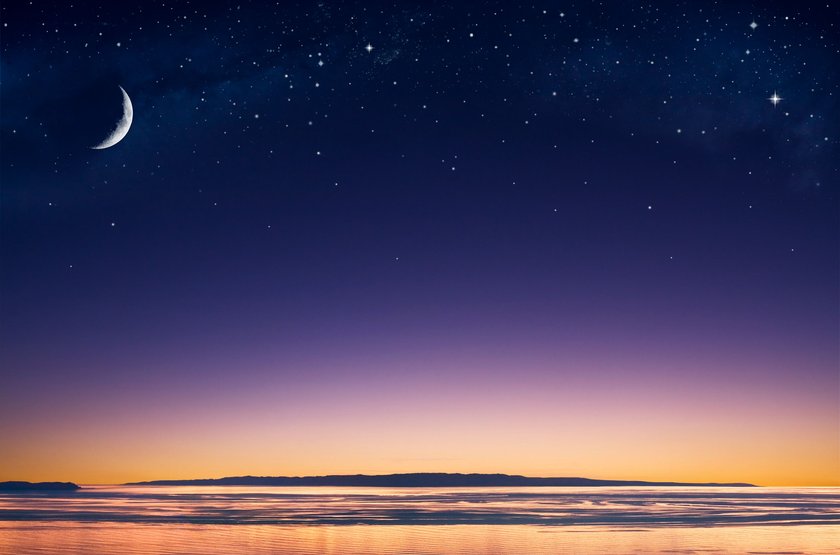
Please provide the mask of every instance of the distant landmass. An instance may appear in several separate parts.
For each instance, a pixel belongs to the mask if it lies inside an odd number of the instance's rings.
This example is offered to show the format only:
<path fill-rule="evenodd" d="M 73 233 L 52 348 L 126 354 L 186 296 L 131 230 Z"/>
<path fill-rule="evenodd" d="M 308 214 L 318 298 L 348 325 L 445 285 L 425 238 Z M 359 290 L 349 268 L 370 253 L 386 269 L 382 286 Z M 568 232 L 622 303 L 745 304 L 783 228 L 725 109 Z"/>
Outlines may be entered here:
<path fill-rule="evenodd" d="M 529 486 L 581 486 L 585 487 L 602 486 L 692 486 L 725 487 L 756 487 L 748 483 L 712 483 L 662 482 L 619 480 L 605 480 L 574 477 L 528 477 L 519 475 L 497 474 L 423 473 L 404 473 L 383 475 L 337 475 L 292 477 L 282 476 L 273 477 L 245 476 L 204 479 L 174 480 L 159 480 L 129 483 L 124 485 L 150 485 L 173 486 L 185 485 L 200 486 L 339 486 L 358 487 L 506 487 Z"/>
<path fill-rule="evenodd" d="M 0 482 L 0 492 L 19 492 L 42 491 L 73 491 L 81 488 L 77 484 L 69 482 L 36 482 L 36 483 L 24 481 L 8 481 L 4 482 Z"/>

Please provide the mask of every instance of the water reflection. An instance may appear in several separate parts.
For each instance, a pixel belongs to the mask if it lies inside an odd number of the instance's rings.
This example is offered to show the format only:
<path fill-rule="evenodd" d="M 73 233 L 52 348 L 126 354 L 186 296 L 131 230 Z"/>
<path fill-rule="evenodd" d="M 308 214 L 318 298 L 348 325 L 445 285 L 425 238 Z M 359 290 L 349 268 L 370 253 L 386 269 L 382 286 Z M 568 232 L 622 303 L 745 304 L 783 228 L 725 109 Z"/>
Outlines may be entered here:
<path fill-rule="evenodd" d="M 397 554 L 452 555 L 490 553 L 506 553 L 543 555 L 565 553 L 789 553 L 823 554 L 839 552 L 840 530 L 837 526 L 802 525 L 792 528 L 788 526 L 661 527 L 620 529 L 594 526 L 546 527 L 525 525 L 339 526 L 215 525 L 108 523 L 89 524 L 61 522 L 20 523 L 0 522 L 0 552 L 18 555 L 39 554 L 82 553 L 95 555 L 128 554 L 204 553 L 209 555 L 239 553 L 260 555 L 272 553 L 309 554 Z"/>
<path fill-rule="evenodd" d="M 0 495 L 0 553 L 54 553 L 65 552 L 114 553 L 169 553 L 174 552 L 233 553 L 482 553 L 647 552 L 748 551 L 831 552 L 840 542 L 840 488 L 497 488 L 419 489 L 204 487 L 117 487 L 91 486 L 75 493 Z"/>
<path fill-rule="evenodd" d="M 42 494 L 0 494 L 0 520 L 30 521 L 71 520 L 90 522 L 186 523 L 201 524 L 533 524 L 556 525 L 708 525 L 774 523 L 783 524 L 840 524 L 840 488 L 648 488 L 626 487 L 604 488 L 360 488 L 125 486 L 89 486 L 77 492 Z"/>

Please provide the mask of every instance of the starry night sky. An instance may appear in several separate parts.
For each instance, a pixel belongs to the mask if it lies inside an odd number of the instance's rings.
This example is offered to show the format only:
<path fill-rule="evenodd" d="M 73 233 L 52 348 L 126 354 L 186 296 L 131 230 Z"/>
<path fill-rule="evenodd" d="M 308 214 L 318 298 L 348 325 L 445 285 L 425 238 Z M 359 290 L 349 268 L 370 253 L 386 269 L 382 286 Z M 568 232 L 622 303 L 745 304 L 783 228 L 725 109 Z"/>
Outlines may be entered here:
<path fill-rule="evenodd" d="M 9 1 L 0 6 L 0 242 L 0 440 L 4 453 L 0 479 L 65 479 L 92 482 L 246 474 L 292 474 L 437 470 L 648 479 L 748 481 L 783 484 L 840 484 L 840 385 L 838 375 L 838 179 L 840 7 L 831 3 L 715 2 L 372 3 L 206 2 L 126 3 Z M 110 149 L 91 150 L 120 116 L 120 85 L 132 99 L 135 117 L 127 137 Z"/>

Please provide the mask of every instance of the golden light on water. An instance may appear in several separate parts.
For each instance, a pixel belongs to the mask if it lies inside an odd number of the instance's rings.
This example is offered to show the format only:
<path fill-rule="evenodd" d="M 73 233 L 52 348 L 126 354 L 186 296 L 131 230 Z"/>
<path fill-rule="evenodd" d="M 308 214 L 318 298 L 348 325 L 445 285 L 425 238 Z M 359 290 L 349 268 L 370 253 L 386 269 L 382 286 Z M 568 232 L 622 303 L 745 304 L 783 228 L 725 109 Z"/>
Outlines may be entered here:
<path fill-rule="evenodd" d="M 672 552 L 676 548 L 686 551 L 832 553 L 840 543 L 840 488 L 389 488 L 91 487 L 69 495 L 0 495 L 0 553 L 31 553 L 146 554 L 179 552 L 224 553 L 374 554 L 413 553 L 444 555 L 503 552 L 540 554 L 559 553 Z"/>
<path fill-rule="evenodd" d="M 48 554 L 75 552 L 93 554 L 115 553 L 145 555 L 196 550 L 208 555 L 246 553 L 257 555 L 278 553 L 317 554 L 386 554 L 463 555 L 479 553 L 528 553 L 536 555 L 564 553 L 672 553 L 676 547 L 687 552 L 714 549 L 730 553 L 744 553 L 752 551 L 822 554 L 836 553 L 836 547 L 840 542 L 840 528 L 825 526 L 801 526 L 793 530 L 780 526 L 698 528 L 594 529 L 587 527 L 552 529 L 536 526 L 463 525 L 447 526 L 341 526 L 198 525 L 180 527 L 134 524 L 83 526 L 68 523 L 22 525 L 0 521 L 0 551 L 7 553 L 33 552 Z"/>

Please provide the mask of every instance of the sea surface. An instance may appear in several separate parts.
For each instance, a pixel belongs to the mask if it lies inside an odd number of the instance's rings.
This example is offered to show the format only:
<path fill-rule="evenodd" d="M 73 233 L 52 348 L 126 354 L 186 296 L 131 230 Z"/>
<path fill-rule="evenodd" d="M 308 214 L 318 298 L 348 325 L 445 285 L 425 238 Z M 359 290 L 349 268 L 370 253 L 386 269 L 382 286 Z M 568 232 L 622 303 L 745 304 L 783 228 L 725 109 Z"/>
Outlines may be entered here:
<path fill-rule="evenodd" d="M 269 554 L 443 554 L 670 553 L 749 553 L 753 554 L 840 553 L 840 488 L 568 487 L 476 488 L 377 488 L 297 487 L 87 486 L 77 492 L 0 494 L 0 553 L 17 555 L 69 553 L 102 554 Z"/>

